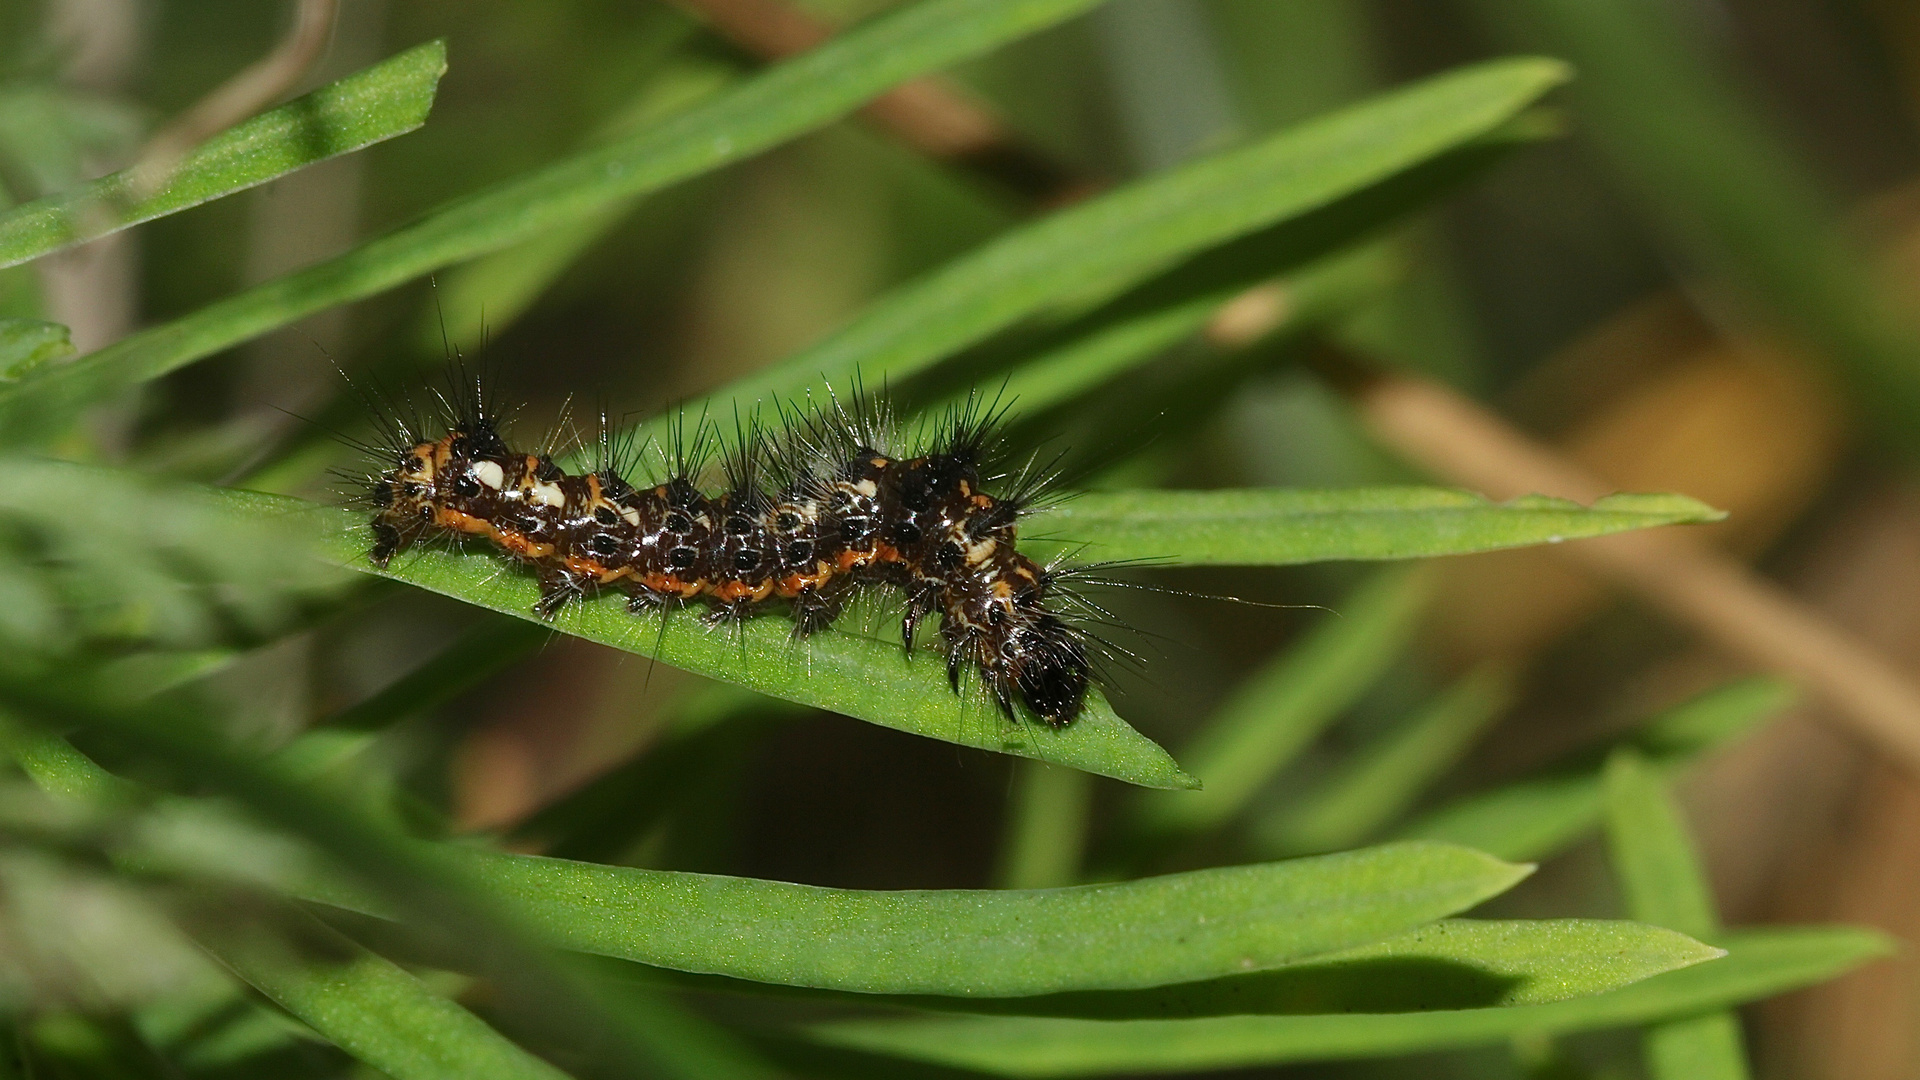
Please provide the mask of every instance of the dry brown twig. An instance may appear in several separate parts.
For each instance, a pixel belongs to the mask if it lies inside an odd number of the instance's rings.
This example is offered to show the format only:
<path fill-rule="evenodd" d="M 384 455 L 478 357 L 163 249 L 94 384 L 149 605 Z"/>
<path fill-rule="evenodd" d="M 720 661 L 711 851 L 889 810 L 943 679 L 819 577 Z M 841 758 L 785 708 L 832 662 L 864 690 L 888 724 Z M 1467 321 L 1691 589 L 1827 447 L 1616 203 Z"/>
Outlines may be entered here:
<path fill-rule="evenodd" d="M 160 129 L 147 141 L 130 172 L 128 195 L 133 203 L 146 199 L 164 187 L 186 155 L 207 138 L 243 120 L 278 100 L 298 83 L 325 54 L 338 11 L 338 0 L 299 0 L 292 26 L 270 53 L 233 76 Z"/>
<path fill-rule="evenodd" d="M 1920 691 L 1877 653 L 1775 585 L 1680 530 L 1652 530 L 1578 541 L 1564 547 L 1566 556 L 1755 663 L 1792 677 L 1837 706 L 1833 715 L 1891 759 L 1920 774 Z M 1429 380 L 1362 370 L 1350 357 L 1329 365 L 1334 383 L 1349 393 L 1375 438 L 1437 476 L 1503 499 L 1534 492 L 1591 502 L 1613 489 L 1556 452 L 1528 438 L 1470 399 Z M 1044 203 L 1096 189 L 1022 144 L 977 104 L 928 79 L 900 86 L 868 110 L 869 116 L 927 154 L 1007 180 L 983 163 L 1025 161 L 1027 172 L 1064 178 L 1033 198 Z M 833 31 L 784 0 L 680 0 L 740 47 L 769 59 L 788 56 L 823 42 Z M 1284 324 L 1290 308 L 1283 285 L 1267 282 L 1224 303 L 1202 335 L 1216 346 L 1235 349 L 1255 342 Z"/>

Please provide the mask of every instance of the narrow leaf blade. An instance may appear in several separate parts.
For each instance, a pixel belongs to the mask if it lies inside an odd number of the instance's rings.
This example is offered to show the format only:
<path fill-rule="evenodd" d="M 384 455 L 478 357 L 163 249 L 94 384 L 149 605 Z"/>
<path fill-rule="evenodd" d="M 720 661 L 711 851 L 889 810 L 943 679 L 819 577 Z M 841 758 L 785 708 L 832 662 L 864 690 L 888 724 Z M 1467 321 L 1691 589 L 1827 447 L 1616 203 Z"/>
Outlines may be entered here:
<path fill-rule="evenodd" d="M 1401 724 L 1355 752 L 1322 785 L 1289 804 L 1255 829 L 1260 842 L 1276 855 L 1335 850 L 1364 840 L 1402 813 L 1432 781 L 1454 764 L 1467 747 L 1511 702 L 1514 690 L 1510 675 L 1496 668 L 1481 668 L 1469 673 Z"/>
<path fill-rule="evenodd" d="M 158 192 L 134 202 L 132 170 L 115 173 L 68 192 L 29 203 L 0 214 L 0 268 L 256 186 L 316 162 L 355 151 L 416 129 L 424 123 L 447 65 L 445 43 L 436 39 L 216 134 L 189 153 Z"/>
<path fill-rule="evenodd" d="M 1044 761 L 1151 787 L 1186 788 L 1196 784 L 1163 749 L 1122 721 L 1096 690 L 1081 716 L 1065 728 L 1055 728 L 1025 712 L 1010 722 L 979 688 L 963 682 L 958 694 L 949 687 L 942 658 L 928 647 L 904 657 L 897 633 L 890 641 L 845 628 L 859 622 L 850 615 L 838 625 L 796 642 L 787 619 L 753 618 L 720 630 L 702 625 L 694 612 L 633 614 L 616 594 L 571 604 L 545 626 L 773 696 L 947 742 Z M 497 557 L 423 547 L 395 560 L 381 575 L 529 621 L 538 590 L 533 578 L 504 571 Z M 223 494 L 235 512 L 302 522 L 330 561 L 371 575 L 364 519 L 290 498 L 232 491 Z"/>
<path fill-rule="evenodd" d="M 1605 825 L 1611 861 L 1632 917 L 1697 935 L 1711 936 L 1720 929 L 1712 897 L 1690 837 L 1659 773 L 1632 747 L 1620 747 L 1610 755 L 1602 774 Z"/>
<path fill-rule="evenodd" d="M 1634 922 L 1577 919 L 1525 921 L 1448 919 L 1375 943 L 1282 966 L 1269 971 L 1143 991 L 1074 993 L 992 1000 L 909 999 L 904 1002 L 938 1010 L 1115 1020 L 1265 1014 L 1391 1013 L 1540 1004 L 1609 991 L 1661 973 L 1719 957 L 1724 952 L 1673 931 Z"/>
<path fill-rule="evenodd" d="M 1663 974 L 1608 993 L 1547 1004 L 1502 1008 L 1373 1015 L 1234 1016 L 1184 1020 L 1105 1021 L 1046 1018 L 969 1018 L 825 1023 L 806 1028 L 806 1036 L 831 1045 L 1013 1077 L 1074 1077 L 1119 1072 L 1178 1072 L 1261 1066 L 1304 1061 L 1374 1058 L 1503 1043 L 1522 1033 L 1554 1035 L 1640 1024 L 1734 1005 L 1820 982 L 1892 951 L 1893 943 L 1877 931 L 1845 927 L 1801 927 L 1742 932 L 1728 938 L 1726 958 Z"/>
<path fill-rule="evenodd" d="M 1190 565 L 1278 565 L 1331 560 L 1388 560 L 1458 554 L 1578 539 L 1640 528 L 1721 520 L 1724 514 L 1684 495 L 1612 494 L 1586 507 L 1567 500 L 1532 495 L 1497 504 L 1470 492 L 1432 488 L 1358 488 L 1326 491 L 1271 489 L 1090 493 L 1059 506 L 1037 520 L 1029 533 L 1073 541 L 1091 559 L 1160 559 Z"/>
<path fill-rule="evenodd" d="M 1183 983 L 1265 968 L 1399 934 L 1498 895 L 1530 870 L 1452 845 L 1400 844 L 1286 862 L 1204 870 L 1119 883 L 1040 890 L 868 892 L 443 848 L 467 873 L 561 947 L 669 968 L 776 984 L 869 993 L 999 997 Z M 379 914 L 365 899 L 318 882 L 306 891 L 312 899 Z"/>
<path fill-rule="evenodd" d="M 1249 678 L 1198 734 L 1186 756 L 1206 786 L 1198 792 L 1148 796 L 1139 806 L 1138 825 L 1148 833 L 1162 836 L 1217 827 L 1241 811 L 1265 781 L 1291 760 L 1346 707 L 1359 698 L 1403 648 L 1430 591 L 1423 575 L 1397 569 L 1382 572 L 1341 603 L 1339 617 L 1329 616 L 1299 643 L 1291 645 L 1259 672 Z"/>
<path fill-rule="evenodd" d="M 1287 219 L 1302 216 L 1493 131 L 1568 77 L 1566 67 L 1548 58 L 1511 58 L 1449 72 L 1298 126 L 1248 147 L 1220 154 L 1077 205 L 986 245 L 894 294 L 818 345 L 719 390 L 693 408 L 794 397 L 846 384 L 857 374 L 869 382 L 897 381 L 1101 281 L 1114 288 L 1150 275 L 1173 261 Z"/>
<path fill-rule="evenodd" d="M 1448 840 L 1516 859 L 1541 859 L 1553 854 L 1598 824 L 1602 803 L 1600 774 L 1605 751 L 1488 791 L 1466 795 L 1418 817 L 1393 832 L 1400 837 Z M 1711 690 L 1660 715 L 1624 739 L 1667 772 L 1679 771 L 1716 747 L 1729 743 L 1792 701 L 1795 690 L 1782 680 L 1756 677 Z"/>
<path fill-rule="evenodd" d="M 304 916 L 301 941 L 326 944 L 328 956 L 295 956 L 288 941 L 241 928 L 197 934 L 202 946 L 262 993 L 359 1061 L 397 1080 L 459 1080 L 480 1076 L 519 1080 L 564 1080 L 564 1073 L 514 1044 L 466 1009 L 433 992 L 407 971 Z"/>

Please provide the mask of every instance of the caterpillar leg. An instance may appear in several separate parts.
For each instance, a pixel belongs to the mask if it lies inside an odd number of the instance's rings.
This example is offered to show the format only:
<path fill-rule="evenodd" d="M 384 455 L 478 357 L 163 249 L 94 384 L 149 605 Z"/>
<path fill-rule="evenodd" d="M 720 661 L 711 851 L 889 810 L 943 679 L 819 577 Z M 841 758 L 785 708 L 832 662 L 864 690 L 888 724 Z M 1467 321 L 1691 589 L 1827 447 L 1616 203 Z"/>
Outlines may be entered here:
<path fill-rule="evenodd" d="M 923 586 L 910 590 L 902 623 L 902 636 L 904 652 L 911 654 L 918 627 L 922 620 L 938 607 L 939 591 L 937 587 Z"/>
<path fill-rule="evenodd" d="M 702 626 L 711 628 L 741 623 L 752 616 L 758 605 L 750 603 L 717 604 L 706 611 L 701 617 Z"/>
<path fill-rule="evenodd" d="M 372 525 L 374 543 L 369 552 L 370 563 L 377 568 L 385 570 L 392 558 L 404 545 L 404 539 L 397 528 L 385 521 L 375 521 Z"/>
<path fill-rule="evenodd" d="M 992 693 L 996 703 L 1005 718 L 1010 721 L 1014 719 L 1013 693 L 1010 681 L 1004 678 L 990 678 Z"/>
<path fill-rule="evenodd" d="M 539 576 L 540 598 L 533 606 L 532 611 L 542 619 L 552 620 L 569 600 L 585 595 L 586 580 L 564 572 L 543 568 Z"/>
<path fill-rule="evenodd" d="M 804 637 L 828 628 L 838 619 L 844 608 L 844 598 L 839 595 L 828 595 L 818 592 L 807 592 L 795 597 L 792 602 L 792 609 L 795 637 Z"/>

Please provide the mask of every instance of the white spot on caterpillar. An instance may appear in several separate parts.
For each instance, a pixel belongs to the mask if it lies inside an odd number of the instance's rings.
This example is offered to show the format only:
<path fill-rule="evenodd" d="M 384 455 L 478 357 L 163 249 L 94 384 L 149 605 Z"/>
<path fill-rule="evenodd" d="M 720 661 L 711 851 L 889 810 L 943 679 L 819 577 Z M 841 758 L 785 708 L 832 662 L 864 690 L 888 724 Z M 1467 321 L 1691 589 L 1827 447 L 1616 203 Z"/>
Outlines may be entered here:
<path fill-rule="evenodd" d="M 534 484 L 530 489 L 530 496 L 533 501 L 552 507 L 564 507 L 567 501 L 565 495 L 557 485 L 550 483 L 543 482 Z"/>
<path fill-rule="evenodd" d="M 997 541 L 990 537 L 981 540 L 968 547 L 965 554 L 966 562 L 970 565 L 979 565 L 991 557 L 997 547 Z"/>
<path fill-rule="evenodd" d="M 872 498 L 877 496 L 877 484 L 871 479 L 865 479 L 853 485 L 853 490 L 864 497 Z"/>
<path fill-rule="evenodd" d="M 489 460 L 482 460 L 474 463 L 470 470 L 474 479 L 486 486 L 497 491 L 503 487 L 505 478 L 503 468 L 499 463 Z"/>
<path fill-rule="evenodd" d="M 641 525 L 641 516 L 637 510 L 629 507 L 623 507 L 619 509 L 621 517 L 631 526 L 638 527 Z"/>

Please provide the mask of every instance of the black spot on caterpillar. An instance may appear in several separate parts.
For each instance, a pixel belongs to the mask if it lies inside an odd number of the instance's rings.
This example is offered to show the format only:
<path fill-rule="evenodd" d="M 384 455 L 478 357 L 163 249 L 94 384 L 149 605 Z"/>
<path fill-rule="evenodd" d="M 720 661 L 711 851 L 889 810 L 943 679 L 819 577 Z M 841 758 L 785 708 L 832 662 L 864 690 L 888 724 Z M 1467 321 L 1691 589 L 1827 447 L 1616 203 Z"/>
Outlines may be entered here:
<path fill-rule="evenodd" d="M 902 638 L 910 651 L 922 621 L 937 613 L 949 680 L 957 693 L 966 670 L 976 670 L 1002 713 L 1012 719 L 1016 700 L 1055 728 L 1068 725 L 1081 713 L 1092 677 L 1091 647 L 1104 645 L 1057 611 L 1067 570 L 1037 563 L 1017 550 L 1017 523 L 1033 507 L 1048 478 L 1032 469 L 1009 479 L 997 461 L 1005 409 L 973 395 L 913 445 L 903 445 L 883 406 L 858 391 L 778 406 L 779 431 L 749 421 L 722 457 L 725 489 L 708 495 L 699 480 L 719 441 L 710 422 L 677 425 L 662 452 L 666 476 L 639 484 L 634 473 L 645 449 L 601 431 L 599 460 L 591 472 L 569 473 L 547 453 L 512 448 L 501 415 L 479 380 L 458 373 L 432 421 L 374 400 L 382 438 L 365 448 L 377 458 L 363 490 L 372 513 L 370 559 L 379 568 L 412 545 L 436 539 L 479 540 L 536 572 L 541 590 L 534 612 L 549 619 L 572 599 L 604 591 L 624 592 L 631 610 L 704 603 L 715 623 L 787 610 L 799 637 L 826 628 L 840 616 L 852 592 L 865 586 L 895 586 L 905 594 Z"/>

